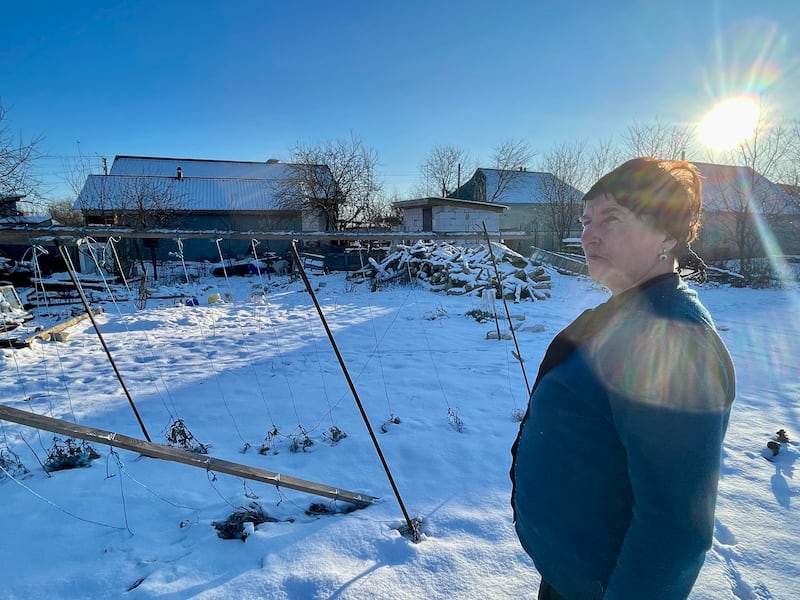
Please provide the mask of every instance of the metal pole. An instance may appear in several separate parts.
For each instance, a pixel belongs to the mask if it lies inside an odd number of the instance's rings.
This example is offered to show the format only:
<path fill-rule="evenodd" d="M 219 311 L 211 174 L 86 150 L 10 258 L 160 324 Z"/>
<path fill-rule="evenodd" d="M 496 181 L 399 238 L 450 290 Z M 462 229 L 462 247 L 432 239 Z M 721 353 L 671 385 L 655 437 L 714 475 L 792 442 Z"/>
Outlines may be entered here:
<path fill-rule="evenodd" d="M 505 296 L 502 291 L 502 284 L 500 275 L 496 260 L 494 255 L 485 222 L 482 222 L 483 230 L 489 251 L 490 256 L 495 272 L 497 282 L 500 288 L 500 295 L 508 319 L 509 327 L 516 350 L 515 357 L 518 361 L 520 365 L 528 396 L 530 396 L 531 391 L 518 342 L 515 333 Z"/>
<path fill-rule="evenodd" d="M 125 384 L 121 374 L 103 337 L 90 306 L 74 270 L 74 266 L 65 246 L 58 240 L 54 241 L 66 266 L 69 275 L 80 297 L 82 303 L 100 341 L 119 382 L 130 404 L 143 433 L 148 442 L 152 441 L 141 418 L 133 400 Z"/>
<path fill-rule="evenodd" d="M 291 245 L 292 253 L 299 272 L 307 290 L 311 297 L 330 342 L 367 429 L 402 512 L 408 526 L 412 541 L 419 542 L 419 523 L 411 519 L 407 511 L 376 437 L 342 356 L 331 331 L 305 271 L 294 241 Z"/>

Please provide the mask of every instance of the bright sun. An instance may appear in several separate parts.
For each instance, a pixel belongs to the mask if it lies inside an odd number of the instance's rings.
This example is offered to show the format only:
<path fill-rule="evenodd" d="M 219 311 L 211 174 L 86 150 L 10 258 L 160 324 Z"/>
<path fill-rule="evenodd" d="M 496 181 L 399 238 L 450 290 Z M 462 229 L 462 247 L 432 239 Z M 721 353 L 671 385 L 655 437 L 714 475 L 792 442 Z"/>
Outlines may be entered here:
<path fill-rule="evenodd" d="M 702 120 L 699 127 L 699 133 L 701 141 L 711 148 L 718 150 L 728 150 L 737 146 L 753 134 L 757 126 L 760 114 L 760 110 L 756 101 L 747 95 L 727 99 L 717 103 Z"/>

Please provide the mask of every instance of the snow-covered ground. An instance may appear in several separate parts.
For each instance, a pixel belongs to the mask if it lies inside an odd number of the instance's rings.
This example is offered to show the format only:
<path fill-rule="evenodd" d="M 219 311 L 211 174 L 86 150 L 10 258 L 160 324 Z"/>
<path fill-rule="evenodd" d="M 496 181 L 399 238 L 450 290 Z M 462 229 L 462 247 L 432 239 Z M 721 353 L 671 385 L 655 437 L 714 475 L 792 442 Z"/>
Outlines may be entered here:
<path fill-rule="evenodd" d="M 7 422 L 0 423 L 0 445 L 8 474 L 0 472 L 0 599 L 159 598 L 380 599 L 533 598 L 540 578 L 515 537 L 510 511 L 509 453 L 528 394 L 513 340 L 497 340 L 494 321 L 480 323 L 465 313 L 484 307 L 479 297 L 438 294 L 419 287 L 397 285 L 374 292 L 337 274 L 311 276 L 318 299 L 409 515 L 421 519 L 421 542 L 413 543 L 399 532 L 406 520 L 304 283 L 276 277 L 267 282 L 266 303 L 251 293 L 258 277 L 209 278 L 186 290 L 200 305 L 154 298 L 139 312 L 128 302 L 109 305 L 95 318 L 151 439 L 162 444 L 177 419 L 212 456 L 380 498 L 371 506 L 350 512 L 347 503 L 93 444 L 99 456 L 89 467 L 46 473 L 42 468 L 55 434 Z M 800 430 L 800 295 L 797 290 L 755 290 L 705 285 L 698 290 L 717 321 L 738 370 L 738 392 L 725 445 L 714 543 L 691 597 L 695 600 L 797 599 L 800 582 L 800 498 L 796 471 Z M 66 341 L 35 341 L 29 349 L 0 349 L 0 396 L 4 405 L 140 438 L 142 431 L 90 321 L 85 320 L 69 329 Z M 551 299 L 510 304 L 514 327 L 529 382 L 551 338 L 583 310 L 607 299 L 607 292 L 585 279 L 552 274 Z M 261 510 L 276 521 L 260 524 L 244 541 L 220 539 L 214 526 L 244 507 Z M 774 458 L 765 445 L 783 428 L 792 440 Z M 14 453 L 31 473 L 10 476 Z M 331 510 L 331 514 L 309 514 L 312 503 Z M 314 444 L 294 453 L 289 447 L 309 439 Z M 229 302 L 207 303 L 217 293 Z M 348 436 L 333 444 L 336 429 Z"/>

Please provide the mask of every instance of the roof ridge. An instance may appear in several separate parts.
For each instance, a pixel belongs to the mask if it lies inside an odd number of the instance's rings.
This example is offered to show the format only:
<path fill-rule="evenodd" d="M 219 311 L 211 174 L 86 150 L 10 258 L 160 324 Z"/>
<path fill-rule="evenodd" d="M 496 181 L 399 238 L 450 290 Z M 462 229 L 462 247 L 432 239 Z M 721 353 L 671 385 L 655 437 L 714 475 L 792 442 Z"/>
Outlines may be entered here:
<path fill-rule="evenodd" d="M 528 174 L 533 174 L 548 175 L 555 176 L 553 173 L 545 171 L 534 170 L 530 170 L 526 169 L 525 170 L 513 169 L 501 169 L 490 167 L 478 167 L 477 170 L 489 171 L 506 172 L 510 172 Z"/>
<path fill-rule="evenodd" d="M 189 158 L 173 157 L 146 156 L 133 155 L 115 155 L 114 160 L 121 159 L 134 159 L 148 161 L 193 162 L 223 163 L 249 165 L 257 165 L 262 166 L 267 165 L 290 166 L 326 166 L 322 164 L 313 163 L 275 162 L 269 162 L 269 160 L 259 161 L 251 161 L 223 159 Z"/>
<path fill-rule="evenodd" d="M 180 181 L 191 180 L 213 180 L 236 181 L 284 181 L 286 178 L 276 177 L 220 177 L 202 176 L 182 175 Z M 128 174 L 126 173 L 118 174 L 110 174 L 90 174 L 90 177 L 107 178 L 125 178 L 148 179 L 156 179 L 179 180 L 175 175 Z"/>

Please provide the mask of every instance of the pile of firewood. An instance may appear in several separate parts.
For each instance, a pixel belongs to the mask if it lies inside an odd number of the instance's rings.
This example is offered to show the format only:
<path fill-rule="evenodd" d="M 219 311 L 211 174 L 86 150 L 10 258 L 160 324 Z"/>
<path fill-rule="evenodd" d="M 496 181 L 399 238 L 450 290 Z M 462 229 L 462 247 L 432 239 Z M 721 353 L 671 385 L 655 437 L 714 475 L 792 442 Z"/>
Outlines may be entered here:
<path fill-rule="evenodd" d="M 500 243 L 492 242 L 491 249 L 485 245 L 473 247 L 460 247 L 445 242 L 419 241 L 410 246 L 400 244 L 379 263 L 373 258 L 368 258 L 368 265 L 349 276 L 353 279 L 370 280 L 373 291 L 390 282 L 409 281 L 423 285 L 433 291 L 444 291 L 449 294 L 460 295 L 480 295 L 485 288 L 494 288 L 498 298 L 502 296 L 507 300 L 519 301 L 523 299 L 542 300 L 550 297 L 550 276 L 541 265 L 534 263 Z"/>

